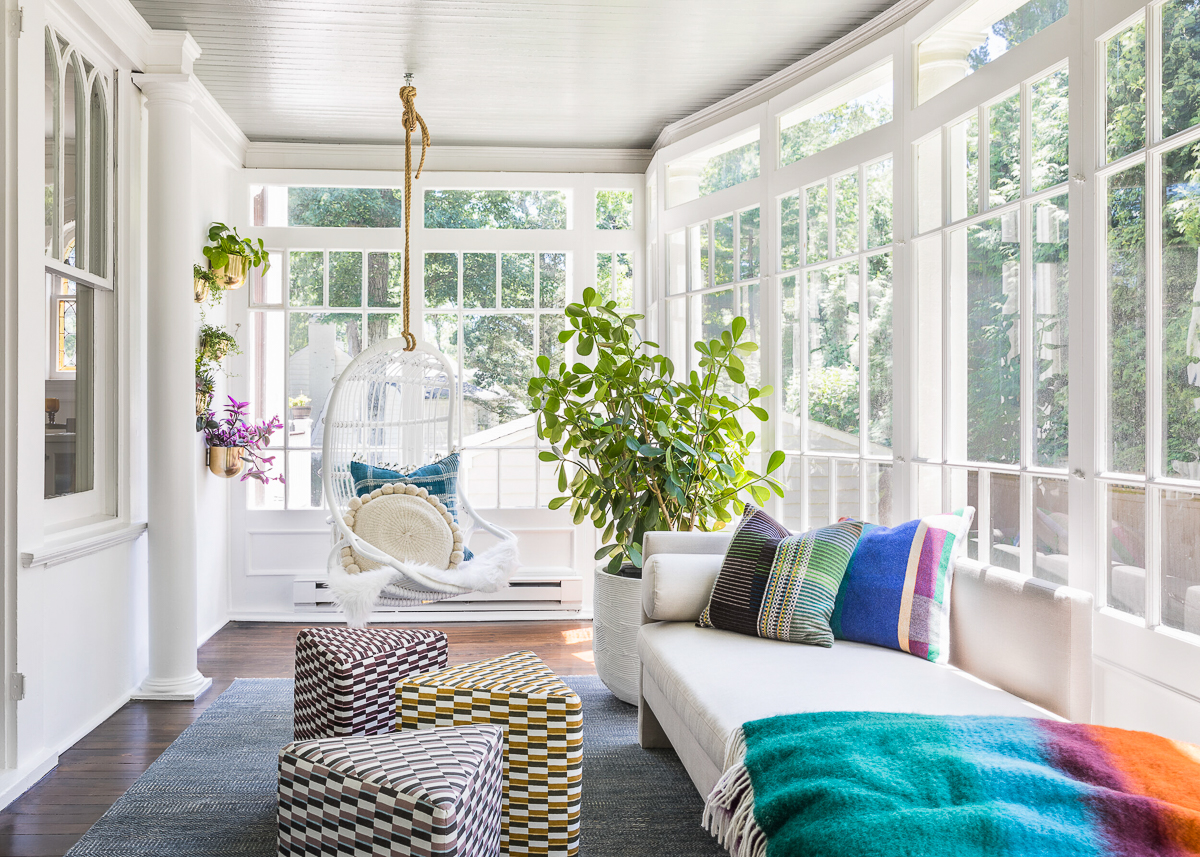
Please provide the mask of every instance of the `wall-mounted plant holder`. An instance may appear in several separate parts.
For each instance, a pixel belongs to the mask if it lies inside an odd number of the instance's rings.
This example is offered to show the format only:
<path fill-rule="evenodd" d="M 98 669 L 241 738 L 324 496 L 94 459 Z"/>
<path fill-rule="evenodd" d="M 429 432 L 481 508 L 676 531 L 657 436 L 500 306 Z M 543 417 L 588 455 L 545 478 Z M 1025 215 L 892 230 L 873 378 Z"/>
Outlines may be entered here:
<path fill-rule="evenodd" d="M 194 278 L 194 302 L 199 303 L 203 303 L 208 297 L 210 292 L 218 281 L 216 276 L 210 271 L 205 270 L 198 265 L 194 264 L 193 268 Z"/>
<path fill-rule="evenodd" d="M 210 471 L 215 475 L 222 478 L 232 478 L 237 476 L 241 473 L 244 466 L 243 456 L 245 447 L 207 447 L 207 464 Z"/>
<path fill-rule="evenodd" d="M 212 273 L 215 277 L 220 288 L 227 290 L 237 289 L 244 285 L 247 277 L 248 266 L 246 257 L 238 255 L 229 255 L 226 263 L 222 267 L 214 269 Z"/>

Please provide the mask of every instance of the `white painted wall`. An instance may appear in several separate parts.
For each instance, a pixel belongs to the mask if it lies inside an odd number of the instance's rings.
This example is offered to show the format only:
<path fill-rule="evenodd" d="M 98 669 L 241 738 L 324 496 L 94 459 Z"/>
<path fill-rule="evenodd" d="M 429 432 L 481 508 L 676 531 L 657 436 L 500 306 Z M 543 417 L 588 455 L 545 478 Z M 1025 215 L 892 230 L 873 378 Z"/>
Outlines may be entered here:
<path fill-rule="evenodd" d="M 204 467 L 205 451 L 202 435 L 198 433 L 196 439 L 198 466 L 203 470 L 197 482 L 197 566 L 198 608 L 197 625 L 201 641 L 207 639 L 228 621 L 229 539 L 230 491 L 240 488 L 239 480 L 226 480 L 213 475 Z M 208 228 L 212 222 L 232 223 L 230 186 L 234 173 L 241 164 L 235 164 L 211 142 L 208 136 L 197 129 L 193 135 L 193 166 L 196 248 L 195 262 L 207 268 L 201 249 L 207 239 Z M 195 329 L 199 331 L 202 310 L 208 323 L 234 330 L 229 320 L 229 305 L 243 294 L 235 291 L 224 296 L 220 305 L 214 306 L 209 302 L 194 305 Z M 224 375 L 218 375 L 212 407 L 220 417 L 230 386 Z M 242 348 L 248 344 L 244 328 L 235 334 Z"/>

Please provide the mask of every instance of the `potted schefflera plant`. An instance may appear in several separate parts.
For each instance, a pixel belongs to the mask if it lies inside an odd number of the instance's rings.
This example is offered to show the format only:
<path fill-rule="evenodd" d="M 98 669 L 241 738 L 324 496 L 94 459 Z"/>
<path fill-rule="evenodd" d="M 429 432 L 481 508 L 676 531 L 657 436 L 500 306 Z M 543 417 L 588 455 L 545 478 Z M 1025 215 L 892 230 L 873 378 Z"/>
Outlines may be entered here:
<path fill-rule="evenodd" d="M 264 276 L 270 268 L 269 254 L 262 239 L 257 240 L 257 245 L 249 239 L 243 239 L 236 230 L 222 223 L 214 222 L 210 227 L 208 236 L 209 244 L 204 247 L 202 252 L 209 261 L 212 272 L 216 278 L 216 288 L 223 290 L 240 288 L 245 282 L 249 271 L 257 267 Z"/>
<path fill-rule="evenodd" d="M 558 462 L 558 490 L 564 494 L 550 501 L 551 510 L 568 504 L 577 525 L 589 520 L 604 533 L 595 577 L 593 643 L 597 673 L 618 698 L 636 704 L 639 668 L 635 642 L 640 621 L 640 584 L 643 534 L 658 530 L 719 530 L 732 523 L 748 499 L 763 505 L 773 492 L 782 497 L 785 487 L 771 475 L 785 462 L 782 451 L 773 452 L 762 475 L 745 466 L 756 436 L 742 424 L 769 417 L 759 402 L 772 391 L 747 384 L 744 359 L 758 350 L 757 344 L 745 339 L 747 320 L 737 316 L 719 338 L 693 345 L 699 355 L 698 370 L 678 381 L 671 361 L 635 331 L 641 315 L 623 313 L 588 287 L 580 304 L 570 304 L 565 311 L 570 326 L 558 336 L 563 344 L 573 341 L 580 363 L 552 365 L 546 355 L 538 357 L 539 372 L 527 387 L 537 418 L 538 435 L 552 446 L 538 455 L 543 462 Z"/>
<path fill-rule="evenodd" d="M 283 476 L 272 477 L 268 475 L 275 458 L 265 454 L 274 432 L 284 427 L 282 421 L 277 415 L 268 421 L 256 422 L 247 419 L 249 404 L 228 396 L 229 402 L 225 407 L 223 418 L 219 420 L 210 411 L 205 424 L 205 439 L 209 447 L 209 468 L 215 475 L 229 478 L 242 474 L 242 481 L 254 479 L 265 484 L 274 479 L 283 482 Z"/>

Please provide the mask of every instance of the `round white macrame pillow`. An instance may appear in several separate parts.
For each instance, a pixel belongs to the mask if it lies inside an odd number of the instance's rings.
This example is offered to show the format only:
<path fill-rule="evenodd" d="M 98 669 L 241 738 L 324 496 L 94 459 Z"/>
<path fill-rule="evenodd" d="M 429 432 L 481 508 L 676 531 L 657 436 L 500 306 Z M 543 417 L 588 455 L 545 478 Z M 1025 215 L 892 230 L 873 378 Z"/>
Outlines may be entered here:
<path fill-rule="evenodd" d="M 427 490 L 410 484 L 386 484 L 369 495 L 350 499 L 344 521 L 358 536 L 374 547 L 401 561 L 430 565 L 439 569 L 454 569 L 463 558 L 463 537 L 460 529 L 446 506 L 430 495 Z M 348 573 L 371 570 L 381 566 L 347 547 L 342 549 L 342 565 Z"/>

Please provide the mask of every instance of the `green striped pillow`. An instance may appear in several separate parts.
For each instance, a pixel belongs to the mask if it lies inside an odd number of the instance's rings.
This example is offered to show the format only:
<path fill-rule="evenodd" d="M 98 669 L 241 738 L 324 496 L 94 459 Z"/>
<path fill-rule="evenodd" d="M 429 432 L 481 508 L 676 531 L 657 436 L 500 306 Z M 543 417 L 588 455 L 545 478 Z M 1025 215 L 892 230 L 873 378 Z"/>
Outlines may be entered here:
<path fill-rule="evenodd" d="M 830 647 L 835 640 L 829 624 L 839 587 L 864 525 L 850 520 L 795 536 L 760 509 L 747 504 L 744 515 L 730 544 L 709 601 L 697 624 L 766 638 Z"/>

